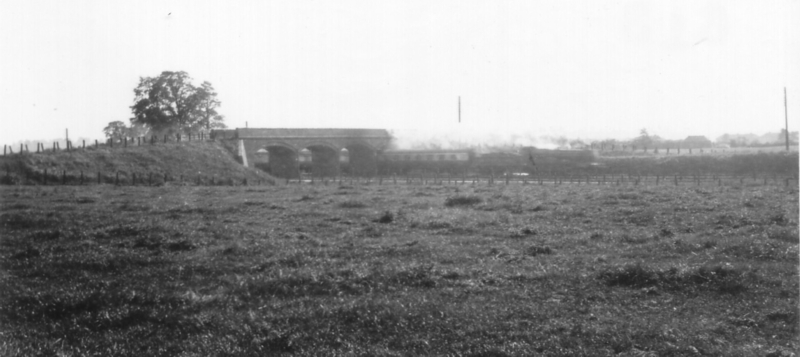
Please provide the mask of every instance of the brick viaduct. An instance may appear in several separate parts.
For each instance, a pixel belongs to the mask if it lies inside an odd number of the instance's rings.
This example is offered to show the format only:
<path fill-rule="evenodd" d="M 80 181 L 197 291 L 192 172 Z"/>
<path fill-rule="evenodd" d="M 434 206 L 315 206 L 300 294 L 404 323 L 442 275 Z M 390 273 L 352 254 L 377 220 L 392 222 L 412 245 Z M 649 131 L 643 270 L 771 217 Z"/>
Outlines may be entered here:
<path fill-rule="evenodd" d="M 311 153 L 311 169 L 314 176 L 332 177 L 338 175 L 342 169 L 340 161 L 343 149 L 347 150 L 348 163 L 346 164 L 351 174 L 361 176 L 374 175 L 377 169 L 376 155 L 387 148 L 391 140 L 390 134 L 385 129 L 288 129 L 276 128 L 264 129 L 239 128 L 232 130 L 215 130 L 212 134 L 215 138 L 235 141 L 244 166 L 266 168 L 273 176 L 295 178 L 300 174 L 300 151 L 307 148 Z"/>

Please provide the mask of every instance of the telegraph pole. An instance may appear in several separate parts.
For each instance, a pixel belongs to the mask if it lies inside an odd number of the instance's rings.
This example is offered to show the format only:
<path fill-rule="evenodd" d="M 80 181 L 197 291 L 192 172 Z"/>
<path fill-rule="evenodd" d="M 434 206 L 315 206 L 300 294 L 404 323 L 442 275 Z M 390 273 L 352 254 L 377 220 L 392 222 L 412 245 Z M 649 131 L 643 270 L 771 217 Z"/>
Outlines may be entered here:
<path fill-rule="evenodd" d="M 784 87 L 784 96 L 785 116 L 785 139 L 786 151 L 790 151 L 789 145 L 789 141 L 788 120 L 788 113 L 787 100 L 786 87 Z"/>

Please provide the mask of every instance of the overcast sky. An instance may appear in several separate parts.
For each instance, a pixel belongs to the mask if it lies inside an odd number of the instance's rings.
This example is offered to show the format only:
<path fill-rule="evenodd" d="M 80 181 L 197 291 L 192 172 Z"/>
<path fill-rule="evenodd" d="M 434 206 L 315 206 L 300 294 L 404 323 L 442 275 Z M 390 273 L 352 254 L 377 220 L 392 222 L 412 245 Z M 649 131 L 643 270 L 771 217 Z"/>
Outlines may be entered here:
<path fill-rule="evenodd" d="M 196 82 L 209 81 L 216 87 L 228 127 L 308 127 L 354 127 L 395 129 L 474 136 L 524 133 L 590 138 L 631 138 L 642 128 L 669 139 L 701 134 L 713 138 L 724 133 L 778 132 L 784 125 L 783 88 L 788 87 L 790 130 L 800 129 L 800 1 L 240 1 L 4 1 L 0 15 L 0 80 L 2 84 L 0 142 L 9 143 L 27 139 L 62 138 L 67 127 L 71 137 L 102 138 L 102 129 L 109 121 L 129 121 L 134 89 L 141 76 L 156 76 L 166 70 L 188 72 Z M 458 96 L 462 102 L 462 122 L 458 124 Z"/>

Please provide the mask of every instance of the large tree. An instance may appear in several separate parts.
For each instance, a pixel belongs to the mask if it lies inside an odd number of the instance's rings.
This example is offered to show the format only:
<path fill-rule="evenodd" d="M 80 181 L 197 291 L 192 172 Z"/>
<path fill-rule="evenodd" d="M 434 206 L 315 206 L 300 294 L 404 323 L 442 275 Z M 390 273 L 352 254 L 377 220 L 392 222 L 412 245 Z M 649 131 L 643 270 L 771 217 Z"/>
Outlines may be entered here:
<path fill-rule="evenodd" d="M 205 82 L 199 87 L 192 84 L 192 78 L 185 72 L 181 71 L 177 72 L 166 71 L 157 77 L 142 77 L 138 86 L 134 89 L 135 97 L 134 104 L 131 108 L 134 116 L 131 120 L 132 125 L 140 124 L 148 127 L 153 133 L 163 133 L 180 132 L 187 133 L 196 132 L 201 129 L 224 128 L 223 116 L 219 115 L 216 110 L 220 105 L 220 101 L 216 98 L 217 94 L 209 82 Z"/>

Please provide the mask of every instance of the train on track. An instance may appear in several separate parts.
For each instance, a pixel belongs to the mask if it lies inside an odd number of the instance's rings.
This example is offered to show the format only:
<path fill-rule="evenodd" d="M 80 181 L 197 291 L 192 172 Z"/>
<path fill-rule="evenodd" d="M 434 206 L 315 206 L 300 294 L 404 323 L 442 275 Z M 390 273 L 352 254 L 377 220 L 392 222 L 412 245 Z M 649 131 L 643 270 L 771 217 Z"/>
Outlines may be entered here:
<path fill-rule="evenodd" d="M 406 150 L 386 151 L 378 155 L 377 160 L 378 174 L 399 174 L 403 175 L 434 172 L 454 175 L 471 174 L 500 174 L 507 173 L 530 174 L 538 173 L 559 174 L 567 174 L 592 170 L 599 166 L 595 152 L 591 150 L 558 150 L 540 149 L 533 147 L 523 147 L 515 152 L 497 152 L 479 153 L 473 150 Z"/>

